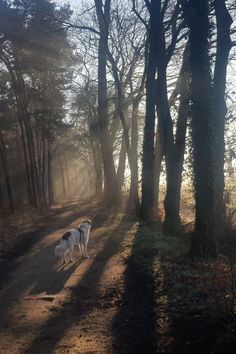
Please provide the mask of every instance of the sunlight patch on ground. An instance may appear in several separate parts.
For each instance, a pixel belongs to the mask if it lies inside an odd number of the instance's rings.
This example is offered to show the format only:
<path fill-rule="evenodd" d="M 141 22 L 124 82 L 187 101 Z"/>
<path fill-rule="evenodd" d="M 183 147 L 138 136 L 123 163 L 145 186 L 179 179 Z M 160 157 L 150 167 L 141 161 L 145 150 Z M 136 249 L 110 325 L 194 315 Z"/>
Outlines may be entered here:
<path fill-rule="evenodd" d="M 12 280 L 10 285 L 11 291 L 14 296 L 11 300 L 6 317 L 9 321 L 9 332 L 4 333 L 9 343 L 14 342 L 11 348 L 17 348 L 16 353 L 24 352 L 29 353 L 36 351 L 43 352 L 47 349 L 47 342 L 50 346 L 52 353 L 71 352 L 84 353 L 89 351 L 99 353 L 110 352 L 111 344 L 111 335 L 110 330 L 113 319 L 119 309 L 118 305 L 121 297 L 123 278 L 126 266 L 120 255 L 120 247 L 124 239 L 134 237 L 137 227 L 131 223 L 121 221 L 121 217 L 117 217 L 105 222 L 99 227 L 92 230 L 88 251 L 91 258 L 82 261 L 77 249 L 74 256 L 74 262 L 62 266 L 54 255 L 54 243 L 56 238 L 60 236 L 62 229 L 47 234 L 42 241 L 38 242 L 31 253 L 25 257 L 21 265 L 15 274 L 16 278 Z M 22 340 L 16 341 L 19 334 Z M 54 328 L 58 329 L 56 334 Z"/>

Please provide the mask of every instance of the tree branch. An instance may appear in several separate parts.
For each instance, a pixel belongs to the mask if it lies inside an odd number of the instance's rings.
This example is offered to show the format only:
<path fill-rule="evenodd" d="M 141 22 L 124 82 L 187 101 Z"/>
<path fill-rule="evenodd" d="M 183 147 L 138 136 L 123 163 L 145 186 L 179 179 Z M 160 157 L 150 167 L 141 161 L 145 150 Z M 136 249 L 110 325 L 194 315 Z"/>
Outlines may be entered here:
<path fill-rule="evenodd" d="M 136 7 L 135 0 L 132 0 L 132 5 L 133 3 L 132 10 L 136 15 L 141 22 L 143 23 L 147 30 L 148 28 L 148 23 L 145 21 L 137 10 Z"/>

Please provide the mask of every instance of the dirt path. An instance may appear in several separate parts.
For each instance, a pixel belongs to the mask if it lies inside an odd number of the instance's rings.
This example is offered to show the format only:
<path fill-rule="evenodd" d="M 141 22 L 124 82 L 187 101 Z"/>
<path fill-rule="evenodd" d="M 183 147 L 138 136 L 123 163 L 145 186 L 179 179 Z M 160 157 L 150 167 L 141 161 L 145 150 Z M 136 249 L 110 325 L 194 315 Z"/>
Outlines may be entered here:
<path fill-rule="evenodd" d="M 235 334 L 236 328 L 236 317 L 214 319 L 209 311 L 209 305 L 201 281 L 201 274 L 205 276 L 205 270 L 187 258 L 183 258 L 184 250 L 183 241 L 176 238 L 164 237 L 157 225 L 147 225 L 125 221 L 118 215 L 105 217 L 98 205 L 92 203 L 80 205 L 76 203 L 56 210 L 43 220 L 38 230 L 29 232 L 21 237 L 21 242 L 6 255 L 5 261 L 0 263 L 0 354 L 62 354 L 66 353 L 101 354 L 234 354 L 236 346 Z M 63 233 L 69 228 L 76 226 L 82 216 L 92 217 L 93 224 L 89 246 L 90 259 L 81 260 L 79 254 L 75 254 L 73 263 L 63 266 L 55 259 L 54 248 Z"/>
<path fill-rule="evenodd" d="M 130 223 L 111 218 L 105 222 L 94 207 L 92 214 L 94 221 L 89 247 L 90 258 L 82 261 L 77 253 L 73 263 L 63 266 L 54 258 L 54 248 L 60 237 L 65 230 L 76 225 L 81 215 L 91 215 L 86 208 L 78 210 L 74 205 L 50 220 L 46 220 L 49 226 L 31 234 L 31 247 L 26 247 L 26 253 L 21 250 L 22 256 L 15 259 L 8 260 L 9 269 L 5 267 L 3 276 L 0 289 L 0 321 L 1 331 L 0 336 L 1 354 L 30 353 L 81 353 L 85 354 L 100 353 L 144 353 L 142 345 L 148 344 L 148 338 L 143 337 L 141 347 L 138 339 L 130 352 L 128 338 L 132 337 L 132 333 L 122 333 L 121 328 L 128 329 L 134 320 L 132 310 L 138 313 L 139 300 L 143 298 L 140 289 L 136 291 L 134 278 L 129 286 L 129 293 L 134 295 L 136 305 L 130 307 L 131 313 L 127 313 L 126 309 L 133 297 L 128 299 L 128 303 L 122 305 L 122 297 L 125 291 L 125 273 L 126 265 L 119 252 L 121 244 L 127 235 L 135 226 Z M 138 334 L 142 334 L 142 320 L 138 325 Z M 141 318 L 146 317 L 151 314 L 141 314 Z M 36 242 L 32 245 L 32 239 Z"/>

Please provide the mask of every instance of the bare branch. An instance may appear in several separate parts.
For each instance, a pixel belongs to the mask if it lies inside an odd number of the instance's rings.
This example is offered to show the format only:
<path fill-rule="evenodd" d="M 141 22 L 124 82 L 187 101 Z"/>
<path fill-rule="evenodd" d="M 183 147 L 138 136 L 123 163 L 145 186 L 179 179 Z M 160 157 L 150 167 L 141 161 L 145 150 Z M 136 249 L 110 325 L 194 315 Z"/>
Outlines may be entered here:
<path fill-rule="evenodd" d="M 132 10 L 136 15 L 142 23 L 143 23 L 147 30 L 148 28 L 148 24 L 142 17 L 136 8 L 135 0 L 132 0 L 132 5 L 133 3 Z"/>
<path fill-rule="evenodd" d="M 88 12 L 94 9 L 95 7 L 95 5 L 93 5 L 93 6 L 89 8 L 84 10 L 82 13 L 78 14 L 78 17 L 81 17 Z"/>
<path fill-rule="evenodd" d="M 77 25 L 70 22 L 64 21 L 63 21 L 56 19 L 57 22 L 62 24 L 63 26 L 64 24 L 64 28 L 67 29 L 73 28 L 76 29 L 84 30 L 92 32 L 98 35 L 100 35 L 100 32 L 93 28 L 93 27 L 82 25 Z"/>

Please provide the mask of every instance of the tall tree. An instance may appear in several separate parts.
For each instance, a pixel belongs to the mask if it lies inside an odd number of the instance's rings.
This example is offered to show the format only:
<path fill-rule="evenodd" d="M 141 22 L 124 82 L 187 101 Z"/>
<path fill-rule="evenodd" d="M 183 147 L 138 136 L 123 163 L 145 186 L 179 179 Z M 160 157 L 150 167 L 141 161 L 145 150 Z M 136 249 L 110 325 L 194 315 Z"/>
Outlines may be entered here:
<path fill-rule="evenodd" d="M 193 245 L 193 251 L 198 254 L 207 255 L 207 256 L 216 254 L 218 250 L 218 235 L 216 213 L 217 206 L 216 199 L 215 154 L 214 116 L 213 107 L 212 82 L 210 71 L 209 42 L 210 34 L 209 7 L 209 1 L 205 0 L 191 0 L 187 12 L 188 20 L 190 31 L 190 60 L 192 80 L 191 81 L 191 99 L 192 103 L 191 112 L 191 122 L 193 153 L 193 164 L 194 176 L 196 212 L 195 219 L 195 233 Z"/>
<path fill-rule="evenodd" d="M 10 212 L 13 212 L 14 210 L 14 200 L 13 191 L 10 173 L 9 166 L 9 164 L 6 150 L 6 146 L 4 140 L 3 132 L 2 131 L 0 127 L 0 159 L 3 172 L 4 176 L 8 199 L 8 208 Z"/>
<path fill-rule="evenodd" d="M 168 98 L 167 66 L 173 54 L 177 43 L 183 36 L 185 32 L 180 35 L 185 23 L 180 16 L 180 1 L 172 1 L 172 10 L 166 14 L 169 2 L 154 1 L 146 2 L 150 15 L 148 35 L 149 45 L 149 51 L 147 75 L 147 95 L 146 122 L 148 122 L 150 136 L 147 139 L 144 131 L 143 166 L 143 181 L 142 218 L 153 218 L 154 202 L 158 199 L 154 196 L 157 191 L 155 180 L 153 185 L 154 177 L 158 179 L 160 169 L 160 163 L 163 152 L 165 156 L 166 169 L 167 189 L 164 203 L 165 211 L 165 219 L 164 226 L 166 232 L 174 233 L 180 231 L 180 218 L 179 214 L 180 204 L 180 192 L 186 129 L 186 115 L 179 114 L 180 121 L 175 136 Z M 155 124 L 155 106 L 157 113 L 158 121 L 156 137 L 156 143 L 160 145 L 155 147 L 156 160 L 153 164 L 153 152 L 154 144 L 153 140 Z M 149 215 L 144 216 L 143 212 L 145 209 L 149 210 Z M 165 25 L 165 15 L 168 16 L 168 26 Z M 148 200 L 148 208 L 144 208 L 145 200 Z M 180 130 L 183 130 L 183 138 L 180 139 Z M 146 181 L 146 171 L 150 179 Z M 154 166 L 159 170 L 155 172 Z M 183 99 L 183 91 L 181 95 Z M 153 96 L 155 98 L 153 104 Z"/>
<path fill-rule="evenodd" d="M 46 204 L 51 197 L 46 196 L 46 191 L 52 190 L 51 185 L 46 187 L 46 181 L 51 184 L 49 176 L 51 156 L 50 155 L 50 145 L 49 130 L 52 134 L 52 122 L 62 119 L 63 110 L 61 105 L 61 115 L 59 112 L 59 105 L 52 104 L 58 108 L 57 114 L 48 111 L 53 111 L 52 106 L 49 108 L 48 103 L 53 101 L 53 93 L 60 91 L 63 85 L 62 78 L 58 79 L 63 70 L 61 65 L 58 72 L 58 54 L 61 58 L 64 51 L 65 52 L 66 34 L 61 25 L 54 21 L 53 16 L 57 11 L 55 5 L 49 1 L 45 0 L 27 2 L 18 0 L 11 3 L 1 1 L 1 24 L 0 28 L 1 34 L 0 58 L 5 65 L 11 77 L 11 85 L 14 91 L 22 142 L 26 183 L 30 204 L 36 207 Z M 70 13 L 67 10 L 59 12 L 61 16 L 67 17 Z M 58 101 L 63 105 L 64 100 L 62 94 Z M 47 43 L 45 40 L 45 33 L 47 33 Z M 70 49 L 67 42 L 66 50 Z M 44 106 L 44 113 L 41 107 Z"/>
<path fill-rule="evenodd" d="M 138 191 L 138 111 L 139 105 L 144 93 L 145 77 L 145 65 L 143 66 L 143 57 L 145 49 L 145 33 L 137 17 L 132 12 L 127 14 L 127 9 L 123 8 L 124 3 L 114 5 L 112 16 L 108 54 L 108 59 L 110 63 L 112 72 L 114 78 L 116 103 L 116 109 L 120 119 L 124 137 L 125 147 L 127 154 L 130 173 L 130 188 L 126 213 L 130 215 L 134 215 L 138 216 L 140 205 Z"/>
<path fill-rule="evenodd" d="M 215 0 L 214 3 L 216 21 L 217 39 L 216 44 L 217 46 L 214 73 L 213 91 L 214 99 L 214 112 L 215 122 L 214 127 L 216 139 L 215 157 L 216 167 L 215 165 L 216 185 L 216 198 L 217 202 L 216 211 L 216 219 L 219 236 L 221 236 L 223 230 L 223 226 L 225 222 L 225 215 L 223 195 L 224 195 L 224 168 L 225 146 L 224 138 L 225 130 L 225 119 L 227 111 L 225 99 L 227 67 L 229 58 L 229 53 L 232 47 L 232 43 L 230 35 L 230 28 L 233 21 L 227 9 L 226 2 L 225 0 Z"/>
<path fill-rule="evenodd" d="M 105 202 L 109 205 L 115 204 L 119 202 L 120 195 L 119 194 L 119 188 L 116 174 L 112 152 L 113 152 L 111 140 L 108 127 L 108 110 L 107 87 L 107 78 L 106 74 L 108 45 L 108 40 L 110 17 L 110 6 L 111 0 L 105 0 L 104 7 L 102 0 L 94 0 L 95 2 L 97 16 L 99 27 L 98 61 L 98 119 L 100 130 L 100 141 L 103 161 L 104 169 L 104 182 Z"/>
<path fill-rule="evenodd" d="M 157 38 L 159 29 L 158 24 L 159 20 L 161 1 L 152 0 L 147 2 L 150 15 L 148 34 L 147 69 L 146 88 L 146 108 L 144 132 L 143 149 L 142 174 L 142 197 L 141 202 L 140 217 L 146 220 L 153 219 L 154 205 L 154 145 L 155 123 L 155 83 L 157 67 L 158 53 L 158 42 Z"/>

